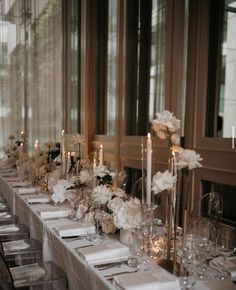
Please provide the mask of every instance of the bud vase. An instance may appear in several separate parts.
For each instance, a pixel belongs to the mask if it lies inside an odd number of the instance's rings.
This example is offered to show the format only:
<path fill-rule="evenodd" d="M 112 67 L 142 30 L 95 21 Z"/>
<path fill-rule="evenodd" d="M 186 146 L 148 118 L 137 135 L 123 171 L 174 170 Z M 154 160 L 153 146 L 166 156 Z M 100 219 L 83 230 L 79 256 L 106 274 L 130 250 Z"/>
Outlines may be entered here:
<path fill-rule="evenodd" d="M 132 234 L 132 230 L 130 229 L 120 229 L 120 242 L 128 246 L 132 243 L 133 236 Z"/>

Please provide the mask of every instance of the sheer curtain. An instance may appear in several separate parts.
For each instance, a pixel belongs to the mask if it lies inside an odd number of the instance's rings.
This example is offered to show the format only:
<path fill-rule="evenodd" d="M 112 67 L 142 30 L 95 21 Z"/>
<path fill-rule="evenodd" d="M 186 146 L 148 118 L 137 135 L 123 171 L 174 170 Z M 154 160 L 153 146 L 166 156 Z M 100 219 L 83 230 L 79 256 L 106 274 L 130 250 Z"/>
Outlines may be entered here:
<path fill-rule="evenodd" d="M 0 146 L 2 151 L 3 145 L 7 143 L 7 138 L 11 133 L 18 139 L 21 131 L 26 131 L 29 137 L 28 140 L 29 150 L 33 150 L 33 143 L 37 138 L 41 144 L 47 141 L 59 141 L 62 123 L 62 16 L 62 0 L 5 0 L 0 3 L 1 14 L 0 25 L 0 49 L 5 53 L 1 53 L 0 98 L 1 107 L 0 112 L 0 123 L 1 133 Z"/>

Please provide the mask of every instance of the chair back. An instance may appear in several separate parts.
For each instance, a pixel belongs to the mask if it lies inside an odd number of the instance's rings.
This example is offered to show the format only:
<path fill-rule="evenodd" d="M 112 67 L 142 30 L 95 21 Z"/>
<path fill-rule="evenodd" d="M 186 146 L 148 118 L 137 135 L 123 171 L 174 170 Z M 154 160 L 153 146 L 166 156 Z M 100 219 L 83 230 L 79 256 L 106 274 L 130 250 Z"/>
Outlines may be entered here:
<path fill-rule="evenodd" d="M 13 290 L 15 289 L 11 274 L 9 270 L 2 254 L 0 254 L 0 288 L 3 290 Z"/>

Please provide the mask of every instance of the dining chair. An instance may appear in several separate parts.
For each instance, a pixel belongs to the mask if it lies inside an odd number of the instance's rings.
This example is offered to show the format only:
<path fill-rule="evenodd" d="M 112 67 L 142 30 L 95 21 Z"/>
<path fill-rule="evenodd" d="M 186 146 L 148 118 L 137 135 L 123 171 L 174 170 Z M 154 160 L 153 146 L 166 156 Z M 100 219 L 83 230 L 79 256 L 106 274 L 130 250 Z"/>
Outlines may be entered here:
<path fill-rule="evenodd" d="M 38 262 L 38 263 L 42 262 L 42 245 L 38 240 L 34 239 L 22 239 L 20 240 L 0 243 L 0 253 L 3 255 L 6 262 L 9 267 L 24 265 Z"/>
<path fill-rule="evenodd" d="M 0 254 L 0 285 L 2 290 L 13 290 L 17 289 L 26 290 L 68 290 L 67 282 L 67 278 L 65 274 L 56 264 L 52 262 L 48 262 L 41 264 L 31 264 L 17 267 L 9 268 L 2 254 Z"/>
<path fill-rule="evenodd" d="M 10 224 L 16 224 L 17 220 L 17 219 L 16 215 L 14 215 L 7 211 L 3 212 L 1 212 L 0 215 L 0 226 Z"/>
<path fill-rule="evenodd" d="M 27 226 L 23 224 L 9 224 L 5 225 L 1 225 L 0 228 L 0 242 L 5 242 L 17 240 L 22 239 L 27 239 L 29 236 L 29 230 Z"/>

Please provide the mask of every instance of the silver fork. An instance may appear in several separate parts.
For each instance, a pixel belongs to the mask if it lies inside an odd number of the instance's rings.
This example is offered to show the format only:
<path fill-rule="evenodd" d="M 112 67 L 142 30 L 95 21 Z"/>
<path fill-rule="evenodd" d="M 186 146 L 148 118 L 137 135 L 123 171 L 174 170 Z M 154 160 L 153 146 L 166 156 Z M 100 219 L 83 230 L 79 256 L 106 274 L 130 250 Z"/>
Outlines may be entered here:
<path fill-rule="evenodd" d="M 103 278 L 107 278 L 105 279 L 109 280 L 113 279 L 113 277 L 121 274 L 130 273 L 134 273 L 139 271 L 139 268 L 135 268 L 137 269 L 131 270 L 132 271 L 127 270 L 120 272 L 115 273 L 103 276 L 105 277 Z"/>

